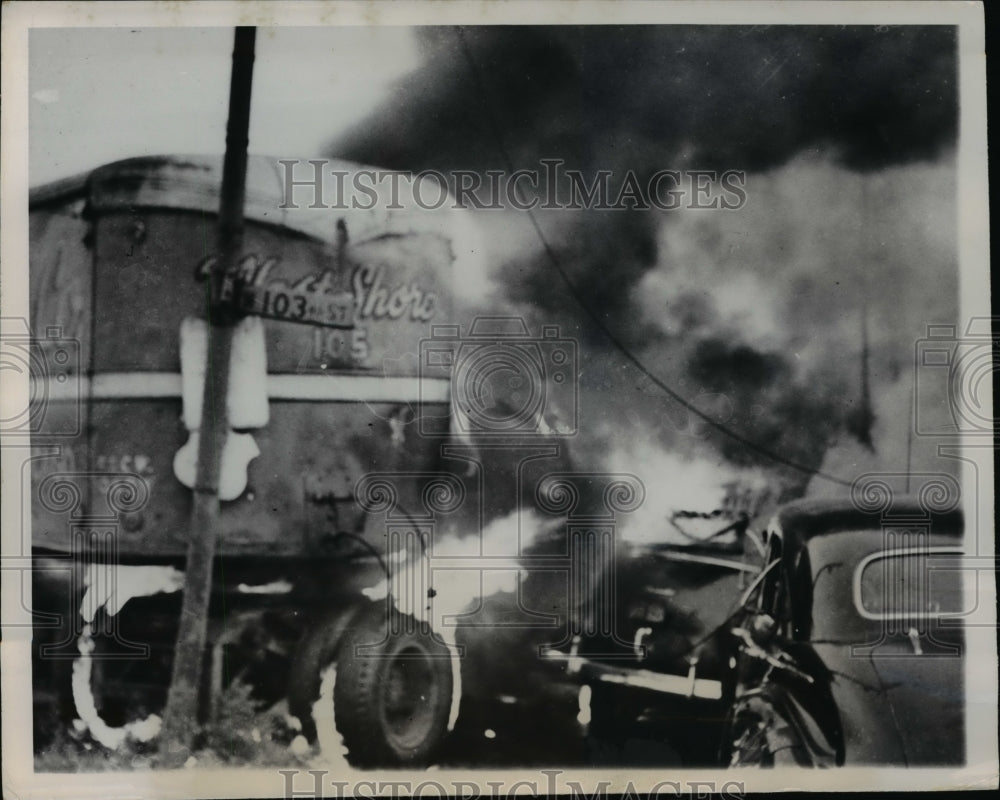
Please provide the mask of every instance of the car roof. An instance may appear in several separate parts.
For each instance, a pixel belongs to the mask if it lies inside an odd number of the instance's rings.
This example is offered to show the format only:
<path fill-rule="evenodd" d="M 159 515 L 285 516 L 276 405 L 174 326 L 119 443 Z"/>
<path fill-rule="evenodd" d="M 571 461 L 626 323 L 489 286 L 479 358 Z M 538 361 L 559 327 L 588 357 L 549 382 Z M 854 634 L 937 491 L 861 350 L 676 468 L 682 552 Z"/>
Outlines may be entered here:
<path fill-rule="evenodd" d="M 882 502 L 866 503 L 867 498 L 817 499 L 807 499 L 791 502 L 778 509 L 768 527 L 775 532 L 779 531 L 785 540 L 807 541 L 816 536 L 868 528 L 880 532 L 888 526 L 929 526 L 934 534 L 958 538 L 963 535 L 963 516 L 957 502 L 939 504 L 924 495 L 912 495 L 892 496 L 887 494 Z"/>

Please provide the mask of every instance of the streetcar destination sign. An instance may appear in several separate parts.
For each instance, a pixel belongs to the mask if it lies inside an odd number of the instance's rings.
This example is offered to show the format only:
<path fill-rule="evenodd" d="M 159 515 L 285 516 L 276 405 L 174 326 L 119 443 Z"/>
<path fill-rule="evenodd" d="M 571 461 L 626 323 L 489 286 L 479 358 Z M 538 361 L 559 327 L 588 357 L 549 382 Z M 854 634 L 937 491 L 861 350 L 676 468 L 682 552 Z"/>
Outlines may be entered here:
<path fill-rule="evenodd" d="M 293 280 L 271 276 L 271 272 L 280 264 L 280 259 L 249 254 L 242 257 L 232 272 L 224 281 L 220 299 L 244 314 L 284 321 L 341 329 L 354 329 L 358 320 L 396 320 L 422 323 L 432 321 L 438 310 L 438 295 L 418 281 L 391 283 L 383 266 L 361 265 L 354 267 L 347 289 L 343 276 L 339 277 L 331 270 L 321 271 Z M 198 266 L 198 274 L 203 277 L 209 275 L 216 259 L 214 255 L 206 258 Z"/>

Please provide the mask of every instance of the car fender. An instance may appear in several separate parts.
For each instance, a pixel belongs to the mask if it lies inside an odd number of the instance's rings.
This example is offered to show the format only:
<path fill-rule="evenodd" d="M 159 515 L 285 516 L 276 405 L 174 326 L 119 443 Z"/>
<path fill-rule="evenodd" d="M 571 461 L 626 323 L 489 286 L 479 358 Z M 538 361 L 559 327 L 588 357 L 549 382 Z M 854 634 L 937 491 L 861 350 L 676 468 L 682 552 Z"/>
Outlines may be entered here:
<path fill-rule="evenodd" d="M 889 764 L 906 765 L 906 756 L 889 700 L 870 662 L 865 658 L 849 656 L 849 644 L 819 644 L 814 646 L 824 663 L 834 668 L 829 688 L 842 728 L 845 765 Z"/>

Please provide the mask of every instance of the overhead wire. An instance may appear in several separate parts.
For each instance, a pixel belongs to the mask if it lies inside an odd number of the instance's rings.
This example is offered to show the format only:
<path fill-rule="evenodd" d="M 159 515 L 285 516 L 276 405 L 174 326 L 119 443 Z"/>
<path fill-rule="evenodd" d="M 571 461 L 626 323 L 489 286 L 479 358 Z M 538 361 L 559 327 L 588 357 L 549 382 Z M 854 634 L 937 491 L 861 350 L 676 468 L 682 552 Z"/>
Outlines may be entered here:
<path fill-rule="evenodd" d="M 821 478 L 846 487 L 852 486 L 851 482 L 799 462 L 771 450 L 749 439 L 706 414 L 677 392 L 645 365 L 607 326 L 598 314 L 588 305 L 564 268 L 557 254 L 545 235 L 536 216 L 520 196 L 519 203 L 525 210 L 548 260 L 570 292 L 576 302 L 613 346 L 641 373 L 672 400 L 713 428 L 742 446 L 774 462 L 803 473 Z M 504 143 L 499 123 L 490 110 L 487 89 L 461 25 L 454 29 L 460 44 L 460 48 L 469 66 L 475 84 L 482 101 L 484 114 L 500 155 L 511 174 L 515 173 L 515 166 Z M 520 195 L 520 188 L 516 183 L 513 190 Z"/>

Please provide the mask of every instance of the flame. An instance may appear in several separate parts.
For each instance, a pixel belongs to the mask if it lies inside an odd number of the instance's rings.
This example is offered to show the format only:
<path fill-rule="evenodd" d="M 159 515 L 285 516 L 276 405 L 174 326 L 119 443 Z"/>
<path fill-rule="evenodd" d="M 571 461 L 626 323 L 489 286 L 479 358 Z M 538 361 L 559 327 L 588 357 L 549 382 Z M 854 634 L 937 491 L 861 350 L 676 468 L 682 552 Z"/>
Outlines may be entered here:
<path fill-rule="evenodd" d="M 429 558 L 401 549 L 392 553 L 387 560 L 391 576 L 361 591 L 370 600 L 379 600 L 391 596 L 396 609 L 426 622 L 450 645 L 454 645 L 457 628 L 452 617 L 475 607 L 484 599 L 498 593 L 516 591 L 521 572 L 516 569 L 452 569 L 429 575 Z M 515 561 L 520 552 L 530 546 L 545 532 L 562 525 L 562 520 L 544 520 L 531 510 L 517 510 L 486 524 L 479 537 L 448 535 L 434 541 L 430 555 L 434 558 L 492 556 L 509 556 Z M 426 602 L 416 603 L 410 599 L 416 596 L 423 599 L 425 592 L 391 591 L 395 587 L 423 586 L 433 590 Z"/>
<path fill-rule="evenodd" d="M 685 458 L 666 450 L 650 441 L 637 438 L 626 445 L 621 444 L 611 451 L 607 463 L 609 471 L 637 474 L 646 486 L 645 501 L 637 510 L 621 517 L 618 522 L 618 529 L 623 539 L 638 543 L 661 542 L 685 542 L 684 538 L 667 523 L 668 518 L 674 511 L 683 510 L 709 513 L 723 507 L 727 490 L 725 485 L 734 482 L 752 489 L 763 489 L 768 483 L 762 470 L 734 468 L 720 457 L 715 461 L 705 458 Z"/>
<path fill-rule="evenodd" d="M 518 569 L 495 570 L 479 569 L 447 570 L 440 581 L 435 581 L 429 566 L 429 553 L 400 549 L 390 554 L 386 560 L 390 576 L 363 590 L 362 594 L 374 601 L 390 597 L 396 609 L 427 623 L 444 641 L 450 650 L 453 687 L 447 730 L 453 730 L 458 718 L 462 695 L 462 674 L 456 636 L 458 627 L 455 616 L 475 608 L 489 596 L 503 592 L 515 592 L 521 573 Z M 481 555 L 510 555 L 515 559 L 519 552 L 536 541 L 542 533 L 561 524 L 559 520 L 546 522 L 530 511 L 515 511 L 486 525 L 479 537 L 447 535 L 433 542 L 433 557 L 475 557 Z M 407 591 L 413 587 L 420 587 L 415 591 Z"/>

